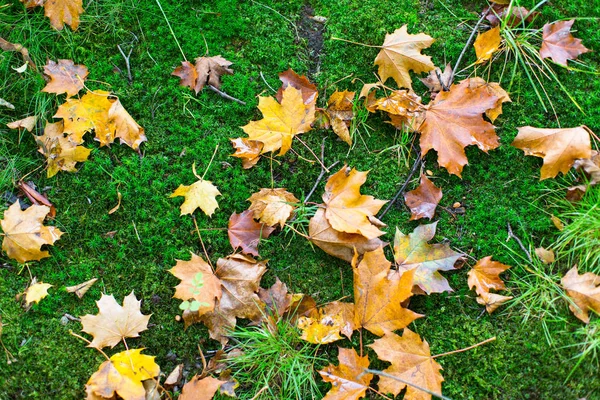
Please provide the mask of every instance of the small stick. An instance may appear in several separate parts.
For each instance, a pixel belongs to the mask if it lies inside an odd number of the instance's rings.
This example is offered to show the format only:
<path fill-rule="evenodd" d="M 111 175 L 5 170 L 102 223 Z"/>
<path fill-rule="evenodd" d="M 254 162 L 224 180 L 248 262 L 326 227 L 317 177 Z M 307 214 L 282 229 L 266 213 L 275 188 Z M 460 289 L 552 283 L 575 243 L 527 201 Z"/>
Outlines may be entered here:
<path fill-rule="evenodd" d="M 222 97 L 229 100 L 236 102 L 243 105 L 247 105 L 245 104 L 247 103 L 234 97 L 224 92 L 209 84 L 205 86 Z"/>
<path fill-rule="evenodd" d="M 261 70 L 260 72 L 259 72 L 262 79 L 264 83 L 265 83 L 268 88 L 275 92 L 277 92 L 274 88 L 270 86 L 270 85 L 266 80 Z"/>
<path fill-rule="evenodd" d="M 325 146 L 325 142 L 326 138 L 324 138 L 322 142 L 321 149 L 321 172 L 311 190 L 304 200 L 305 205 L 306 204 L 314 192 L 321 181 L 323 177 L 326 172 L 326 170 L 323 166 Z M 336 160 L 336 162 L 329 166 L 328 169 L 332 168 L 340 162 Z"/>
<path fill-rule="evenodd" d="M 416 170 L 420 164 L 422 160 L 421 155 L 418 155 L 405 181 L 401 188 L 397 192 L 386 208 L 383 213 L 377 218 L 382 219 L 391 208 L 398 198 L 405 190 Z"/>
<path fill-rule="evenodd" d="M 445 356 L 462 352 L 467 351 L 482 345 L 496 340 L 495 336 L 473 345 L 466 348 L 456 350 L 431 356 L 431 358 L 435 359 L 436 358 Z"/>
<path fill-rule="evenodd" d="M 306 143 L 296 136 L 296 138 L 299 142 L 305 146 L 314 157 L 315 159 L 327 173 L 331 172 L 329 170 L 324 164 L 317 156 L 314 152 Z"/>
<path fill-rule="evenodd" d="M 132 77 L 130 63 L 130 58 L 133 48 L 133 47 L 130 49 L 128 55 L 126 56 L 121 47 L 118 43 L 117 47 L 120 53 L 123 57 L 125 61 L 127 70 L 128 78 L 128 83 L 132 83 L 133 78 Z"/>
<path fill-rule="evenodd" d="M 138 232 L 135 222 L 135 221 L 132 220 L 132 224 L 137 238 L 140 244 L 142 243 L 141 239 Z"/>
<path fill-rule="evenodd" d="M 488 14 L 489 13 L 489 9 L 483 13 L 478 21 L 474 27 L 469 37 L 458 58 L 456 62 L 452 71 L 446 87 L 450 87 L 453 81 L 455 73 L 457 70 L 463 57 L 471 43 L 480 25 Z"/>
<path fill-rule="evenodd" d="M 427 389 L 417 385 L 409 381 L 404 380 L 394 375 L 386 373 L 382 371 L 366 368 L 362 371 L 364 372 L 359 376 L 359 380 L 361 375 L 367 373 L 378 375 L 398 381 L 415 388 L 424 392 L 431 395 L 444 400 L 451 400 L 451 399 L 438 393 L 436 393 Z"/>
<path fill-rule="evenodd" d="M 201 244 L 204 254 L 207 259 L 207 261 L 211 267 L 214 273 L 215 269 L 211 261 L 207 251 L 204 244 L 202 237 L 199 230 L 197 222 L 195 216 L 192 215 L 192 218 Z"/>
<path fill-rule="evenodd" d="M 269 388 L 268 386 L 265 386 L 259 390 L 252 399 L 249 400 L 256 400 L 262 393 L 263 392 Z"/>
<path fill-rule="evenodd" d="M 525 247 L 522 242 L 513 232 L 510 223 L 507 223 L 508 231 L 508 235 L 507 242 L 511 238 L 515 240 L 523 251 L 527 256 L 530 262 L 534 261 L 533 260 L 532 257 L 530 253 Z"/>

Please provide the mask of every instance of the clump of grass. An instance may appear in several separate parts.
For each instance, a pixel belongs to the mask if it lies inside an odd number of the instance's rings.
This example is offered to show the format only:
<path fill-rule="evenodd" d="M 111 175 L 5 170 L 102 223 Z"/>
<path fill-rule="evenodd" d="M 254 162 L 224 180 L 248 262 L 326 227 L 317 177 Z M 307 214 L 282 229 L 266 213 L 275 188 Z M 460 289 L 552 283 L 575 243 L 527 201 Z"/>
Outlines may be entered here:
<path fill-rule="evenodd" d="M 267 326 L 257 327 L 239 328 L 230 336 L 235 343 L 234 349 L 240 350 L 242 354 L 228 360 L 229 365 L 233 372 L 233 376 L 238 380 L 242 388 L 239 399 L 321 399 L 322 395 L 315 379 L 315 364 L 325 361 L 316 355 L 315 347 L 301 340 L 297 328 L 284 319 L 271 326 L 271 330 Z"/>
<path fill-rule="evenodd" d="M 574 332 L 574 336 L 577 338 L 578 342 L 572 345 L 566 347 L 575 347 L 581 351 L 573 357 L 577 362 L 573 367 L 565 381 L 569 379 L 578 367 L 585 361 L 588 363 L 595 364 L 600 368 L 600 319 L 594 318 L 590 323 L 579 328 Z"/>

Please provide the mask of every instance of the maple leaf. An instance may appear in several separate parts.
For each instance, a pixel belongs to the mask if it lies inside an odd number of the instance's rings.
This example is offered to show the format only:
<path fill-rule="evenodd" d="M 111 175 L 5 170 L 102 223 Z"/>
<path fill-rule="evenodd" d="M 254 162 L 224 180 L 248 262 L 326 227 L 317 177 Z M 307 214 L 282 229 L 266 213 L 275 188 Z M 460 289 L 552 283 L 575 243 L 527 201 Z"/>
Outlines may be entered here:
<path fill-rule="evenodd" d="M 221 87 L 221 76 L 225 74 L 233 75 L 233 70 L 228 68 L 233 64 L 219 55 L 210 57 L 199 57 L 195 59 L 195 65 L 187 61 L 181 63 L 183 64 L 175 69 L 172 75 L 180 77 L 181 81 L 181 86 L 186 86 L 193 90 L 198 94 L 207 85 L 213 86 L 217 89 Z"/>
<path fill-rule="evenodd" d="M 590 158 L 578 159 L 573 163 L 573 168 L 577 170 L 583 170 L 588 178 L 587 185 L 578 185 L 567 188 L 567 199 L 572 202 L 581 200 L 588 187 L 596 185 L 600 183 L 600 153 L 592 149 Z"/>
<path fill-rule="evenodd" d="M 275 228 L 268 226 L 264 224 L 255 222 L 252 216 L 254 212 L 250 210 L 246 210 L 240 214 L 234 213 L 231 216 L 229 220 L 228 231 L 228 236 L 231 244 L 234 250 L 241 246 L 243 253 L 253 255 L 258 257 L 258 249 L 257 247 L 260 240 L 268 238 Z"/>
<path fill-rule="evenodd" d="M 498 116 L 502 114 L 502 104 L 505 102 L 512 102 L 507 92 L 501 87 L 499 83 L 493 82 L 487 82 L 481 78 L 476 77 L 469 79 L 469 85 L 471 89 L 484 89 L 491 95 L 498 97 L 495 107 L 489 109 L 484 113 L 490 120 L 493 123 Z"/>
<path fill-rule="evenodd" d="M 248 124 L 242 127 L 245 133 L 249 135 L 249 139 L 262 142 L 264 146 L 261 153 L 272 152 L 280 150 L 279 155 L 283 155 L 291 148 L 292 140 L 295 135 L 307 132 L 311 130 L 311 125 L 314 119 L 315 109 L 314 102 L 307 104 L 303 103 L 302 92 L 292 86 L 287 86 L 283 92 L 281 103 L 278 103 L 273 97 L 259 97 L 259 103 L 258 107 L 261 111 L 263 115 L 263 119 L 258 121 L 252 121 Z"/>
<path fill-rule="evenodd" d="M 480 64 L 485 62 L 491 59 L 492 55 L 500 48 L 501 40 L 500 31 L 500 27 L 498 26 L 478 35 L 474 43 L 474 47 L 476 52 L 477 59 L 475 64 Z"/>
<path fill-rule="evenodd" d="M 429 75 L 425 78 L 418 78 L 430 91 L 431 94 L 436 93 L 436 94 L 444 89 L 445 85 L 449 82 L 452 75 L 452 67 L 449 62 L 445 67 L 443 72 L 437 67 L 429 73 Z"/>
<path fill-rule="evenodd" d="M 42 245 L 53 245 L 55 241 L 59 239 L 63 233 L 57 228 L 49 226 L 43 226 L 43 221 L 50 211 L 49 207 L 45 206 L 33 205 L 22 212 L 20 203 L 17 199 L 4 213 L 4 219 L 0 220 L 0 224 L 4 233 L 4 238 L 2 244 L 2 249 L 6 252 L 7 256 L 21 263 L 35 260 L 39 260 L 50 256 L 48 251 L 41 251 Z"/>
<path fill-rule="evenodd" d="M 354 117 L 353 106 L 354 108 L 353 100 L 356 92 L 346 91 L 341 92 L 335 91 L 330 97 L 328 101 L 328 106 L 326 110 L 330 120 L 331 126 L 336 135 L 349 145 L 352 145 L 352 141 L 348 127 Z"/>
<path fill-rule="evenodd" d="M 423 218 L 427 218 L 432 219 L 435 213 L 436 208 L 443 195 L 441 189 L 437 187 L 429 180 L 425 174 L 421 174 L 420 185 L 414 190 L 408 192 L 404 195 L 405 201 L 411 212 L 411 216 L 410 220 L 415 220 Z"/>
<path fill-rule="evenodd" d="M 93 130 L 97 139 L 102 147 L 113 142 L 114 138 L 109 126 L 108 115 L 108 111 L 112 105 L 109 99 L 110 93 L 102 90 L 98 90 L 93 92 L 89 92 L 77 99 L 73 98 L 67 99 L 65 103 L 59 106 L 53 118 L 62 118 L 64 123 L 64 131 L 69 134 L 69 139 L 78 144 L 82 143 L 84 134 Z"/>
<path fill-rule="evenodd" d="M 458 260 L 462 258 L 462 254 L 450 249 L 449 244 L 428 244 L 427 242 L 433 239 L 436 229 L 437 221 L 431 224 L 421 225 L 408 235 L 405 235 L 397 229 L 394 241 L 394 257 L 400 271 L 415 270 L 414 279 L 414 285 L 427 294 L 444 292 L 445 291 L 452 291 L 447 281 L 438 271 L 446 271 L 455 269 L 454 265 Z"/>
<path fill-rule="evenodd" d="M 354 284 L 355 316 L 357 324 L 375 334 L 381 336 L 387 330 L 401 329 L 407 326 L 414 320 L 423 316 L 403 307 L 400 304 L 412 296 L 412 289 L 415 270 L 410 270 L 401 274 L 390 271 L 391 263 L 386 259 L 382 247 L 374 251 L 365 253 L 359 264 L 357 253 L 352 262 L 354 273 Z"/>
<path fill-rule="evenodd" d="M 511 145 L 524 151 L 526 155 L 531 155 L 545 159 L 541 170 L 540 180 L 556 177 L 560 171 L 565 175 L 573 165 L 576 159 L 583 158 L 591 158 L 591 152 L 590 129 L 585 126 L 581 126 L 573 128 L 546 129 L 527 126 L 518 128 L 518 133 Z"/>
<path fill-rule="evenodd" d="M 369 367 L 369 360 L 367 355 L 360 357 L 354 349 L 338 348 L 338 356 L 339 366 L 330 365 L 319 372 L 325 382 L 332 382 L 332 387 L 322 400 L 355 400 L 365 397 L 368 388 L 370 383 L 373 378 L 372 374 L 365 373 L 365 369 Z"/>
<path fill-rule="evenodd" d="M 488 313 L 492 313 L 495 309 L 508 300 L 513 298 L 509 296 L 503 296 L 496 294 L 490 293 L 490 290 L 505 290 L 505 284 L 498 275 L 510 268 L 510 266 L 492 260 L 491 256 L 480 259 L 476 264 L 468 273 L 468 284 L 469 288 L 474 288 L 478 296 L 476 300 L 480 305 L 485 305 Z"/>
<path fill-rule="evenodd" d="M 19 52 L 22 56 L 24 60 L 33 70 L 37 70 L 37 67 L 31 58 L 29 52 L 27 48 L 18 43 L 11 43 L 0 37 L 0 49 L 6 51 Z M 7 104 L 3 104 L 0 98 L 0 105 L 5 105 L 11 103 L 5 102 Z M 14 109 L 14 105 L 12 108 Z"/>
<path fill-rule="evenodd" d="M 368 111 L 373 112 L 377 110 L 387 112 L 391 119 L 390 123 L 399 129 L 408 129 L 414 131 L 418 130 L 423 121 L 425 107 L 421 103 L 421 98 L 411 91 L 403 90 L 397 90 L 392 92 L 389 96 L 383 98 L 377 99 L 371 94 L 367 99 L 367 103 L 366 107 Z"/>
<path fill-rule="evenodd" d="M 335 301 L 318 310 L 318 315 L 310 316 L 301 316 L 296 323 L 298 327 L 302 332 L 301 340 L 302 339 L 314 344 L 321 344 L 330 343 L 341 339 L 340 332 L 350 339 L 354 330 L 360 326 L 360 322 L 357 321 L 354 304 Z"/>
<path fill-rule="evenodd" d="M 112 295 L 107 295 L 103 294 L 100 300 L 96 302 L 99 310 L 98 315 L 86 315 L 81 317 L 81 322 L 83 327 L 82 331 L 88 333 L 94 337 L 88 347 L 95 347 L 100 349 L 107 346 L 113 347 L 126 337 L 138 337 L 140 332 L 147 329 L 148 322 L 151 315 L 143 315 L 140 311 L 141 301 L 138 301 L 133 292 L 124 298 L 123 306 L 120 306 Z"/>
<path fill-rule="evenodd" d="M 28 307 L 33 303 L 38 303 L 44 298 L 48 295 L 48 289 L 54 285 L 46 283 L 41 282 L 37 282 L 37 278 L 33 278 L 31 284 L 24 293 L 25 297 L 25 306 Z"/>
<path fill-rule="evenodd" d="M 75 65 L 72 60 L 64 59 L 60 59 L 56 62 L 49 60 L 44 67 L 44 74 L 48 76 L 50 80 L 42 90 L 44 92 L 59 94 L 66 93 L 68 98 L 78 93 L 84 86 L 84 82 L 88 75 L 88 69 L 83 65 Z"/>
<path fill-rule="evenodd" d="M 80 14 L 84 12 L 82 5 L 82 0 L 45 0 L 44 5 L 45 14 L 50 20 L 51 25 L 57 30 L 62 30 L 65 24 L 69 25 L 72 30 L 77 30 L 80 20 Z"/>
<path fill-rule="evenodd" d="M 568 60 L 575 60 L 579 55 L 591 51 L 583 45 L 581 39 L 574 38 L 570 32 L 575 19 L 566 21 L 559 21 L 549 24 L 543 25 L 543 34 L 542 43 L 540 49 L 540 56 L 543 58 L 552 58 L 552 61 L 566 67 Z"/>
<path fill-rule="evenodd" d="M 268 189 L 263 188 L 258 192 L 253 194 L 247 200 L 251 202 L 249 210 L 253 211 L 254 218 L 269 226 L 274 226 L 278 224 L 282 229 L 286 222 L 292 215 L 296 207 L 295 206 L 299 201 L 295 196 L 284 188 Z"/>
<path fill-rule="evenodd" d="M 504 24 L 510 27 L 513 27 L 523 23 L 523 21 L 532 22 L 534 17 L 539 15 L 538 11 L 531 12 L 524 7 L 518 7 L 514 4 L 510 4 L 510 1 L 502 4 L 495 2 L 489 8 L 483 11 L 486 15 L 486 20 L 488 20 L 492 26 L 498 26 L 504 19 Z"/>
<path fill-rule="evenodd" d="M 381 377 L 378 385 L 380 392 L 398 395 L 406 386 L 405 400 L 431 400 L 431 395 L 418 389 L 415 386 L 421 387 L 442 395 L 441 385 L 444 380 L 440 373 L 441 367 L 431 355 L 428 343 L 421 339 L 419 335 L 405 328 L 401 337 L 391 332 L 386 332 L 384 337 L 376 340 L 369 346 L 376 352 L 379 359 L 390 362 L 391 366 L 383 371 L 415 385 L 409 385 L 387 377 Z"/>
<path fill-rule="evenodd" d="M 362 234 L 339 232 L 333 228 L 325 216 L 325 209 L 319 208 L 309 222 L 309 240 L 328 254 L 346 261 L 350 263 L 354 255 L 354 248 L 361 255 L 368 251 L 372 251 L 378 248 L 386 245 L 386 243 L 377 238 L 371 239 L 366 239 Z"/>
<path fill-rule="evenodd" d="M 255 166 L 260 159 L 260 155 L 263 149 L 264 145 L 261 141 L 248 140 L 247 138 L 237 138 L 235 139 L 230 139 L 231 142 L 236 151 L 232 156 L 242 159 L 242 167 L 245 169 L 249 169 Z"/>
<path fill-rule="evenodd" d="M 108 111 L 108 123 L 111 131 L 114 137 L 112 140 L 116 138 L 120 139 L 121 144 L 126 144 L 134 150 L 138 150 L 141 143 L 147 140 L 144 129 L 135 121 L 122 105 L 119 99 L 111 100 L 112 104 Z"/>
<path fill-rule="evenodd" d="M 209 376 L 202 378 L 196 374 L 192 379 L 183 386 L 182 391 L 178 399 L 181 400 L 211 400 L 219 388 L 226 382 Z"/>
<path fill-rule="evenodd" d="M 47 158 L 47 175 L 49 178 L 54 176 L 61 170 L 71 172 L 76 172 L 76 162 L 86 162 L 92 150 L 76 144 L 63 135 L 63 121 L 55 123 L 46 123 L 43 136 L 36 136 L 36 142 L 41 147 L 37 150 Z"/>
<path fill-rule="evenodd" d="M 98 279 L 99 278 L 94 278 L 77 285 L 71 286 L 65 288 L 67 292 L 71 293 L 75 293 L 78 298 L 81 299 L 85 294 Z"/>
<path fill-rule="evenodd" d="M 180 215 L 192 214 L 199 207 L 207 216 L 211 217 L 215 210 L 219 207 L 215 196 L 222 195 L 214 184 L 210 181 L 203 179 L 195 173 L 195 164 L 193 167 L 194 174 L 199 180 L 191 185 L 187 186 L 182 184 L 170 195 L 170 198 L 177 197 L 185 197 L 185 200 L 180 207 L 181 212 Z"/>
<path fill-rule="evenodd" d="M 218 260 L 215 275 L 220 279 L 222 286 L 222 295 L 213 312 L 202 315 L 199 319 L 208 326 L 210 337 L 219 341 L 223 344 L 227 343 L 229 331 L 235 327 L 237 318 L 244 318 L 255 320 L 260 318 L 263 305 L 256 293 L 259 289 L 260 280 L 266 269 L 266 261 L 256 261 L 252 257 L 239 254 L 235 254 Z"/>
<path fill-rule="evenodd" d="M 357 233 L 362 235 L 369 240 L 385 234 L 377 226 L 385 226 L 382 222 L 376 219 L 375 216 L 386 202 L 386 201 L 376 199 L 372 196 L 360 195 L 360 187 L 365 183 L 368 172 L 361 172 L 354 169 L 344 166 L 338 172 L 331 176 L 327 182 L 324 193 L 322 197 L 326 206 L 325 211 L 325 215 L 328 221 L 334 229 L 340 232 L 353 233 Z"/>
<path fill-rule="evenodd" d="M 191 253 L 191 261 L 178 260 L 175 266 L 168 271 L 182 281 L 176 287 L 175 294 L 172 296 L 185 302 L 192 299 L 199 303 L 195 311 L 200 315 L 214 310 L 216 302 L 221 298 L 222 293 L 220 280 L 213 274 L 212 267 L 208 264 L 198 255 Z"/>
<path fill-rule="evenodd" d="M 268 289 L 259 288 L 258 297 L 265 304 L 265 308 L 269 311 L 268 315 L 275 315 L 280 318 L 289 310 L 294 299 L 293 295 L 289 294 L 286 284 L 280 281 L 277 276 L 275 283 Z"/>
<path fill-rule="evenodd" d="M 32 132 L 35 127 L 37 120 L 37 116 L 30 116 L 23 119 L 11 122 L 6 124 L 7 127 L 11 129 L 25 129 L 30 132 Z"/>
<path fill-rule="evenodd" d="M 482 305 L 486 307 L 486 311 L 490 314 L 492 313 L 499 307 L 509 300 L 513 298 L 512 296 L 505 296 L 494 293 L 484 293 L 481 295 L 477 296 L 476 300 L 478 304 Z"/>
<path fill-rule="evenodd" d="M 493 125 L 483 119 L 483 113 L 497 106 L 498 96 L 481 87 L 472 88 L 468 78 L 457 85 L 452 85 L 449 91 L 439 93 L 433 101 L 429 104 L 425 113 L 425 119 L 419 129 L 421 133 L 420 141 L 421 153 L 424 157 L 432 148 L 438 152 L 438 163 L 450 173 L 460 177 L 463 167 L 468 164 L 464 148 L 469 145 L 476 145 L 482 150 L 486 152 L 499 146 L 499 142 Z"/>
<path fill-rule="evenodd" d="M 289 85 L 301 91 L 304 104 L 315 104 L 318 97 L 317 87 L 309 81 L 307 77 L 303 75 L 298 75 L 291 68 L 279 74 L 279 78 L 283 85 L 278 90 L 275 97 L 281 104 L 283 97 L 283 92 Z"/>
<path fill-rule="evenodd" d="M 572 267 L 561 280 L 561 282 L 571 300 L 569 307 L 576 317 L 586 323 L 590 322 L 589 311 L 591 310 L 600 315 L 600 276 L 590 272 L 579 275 L 577 270 L 577 266 Z"/>
<path fill-rule="evenodd" d="M 126 400 L 146 400 L 146 391 L 141 381 L 155 378 L 160 372 L 160 368 L 154 361 L 155 357 L 141 354 L 142 349 L 132 349 L 113 355 L 109 360 L 102 363 L 97 371 L 91 376 L 86 385 L 86 391 L 88 395 L 87 400 L 106 399 L 113 399 L 117 395 Z"/>
<path fill-rule="evenodd" d="M 411 81 L 409 70 L 413 70 L 417 73 L 432 71 L 435 67 L 429 56 L 421 55 L 421 50 L 429 47 L 435 40 L 428 35 L 421 33 L 414 35 L 408 33 L 406 24 L 392 33 L 386 35 L 382 48 L 375 59 L 374 64 L 379 66 L 378 72 L 382 82 L 385 82 L 390 77 L 394 79 L 399 87 L 412 89 Z"/>

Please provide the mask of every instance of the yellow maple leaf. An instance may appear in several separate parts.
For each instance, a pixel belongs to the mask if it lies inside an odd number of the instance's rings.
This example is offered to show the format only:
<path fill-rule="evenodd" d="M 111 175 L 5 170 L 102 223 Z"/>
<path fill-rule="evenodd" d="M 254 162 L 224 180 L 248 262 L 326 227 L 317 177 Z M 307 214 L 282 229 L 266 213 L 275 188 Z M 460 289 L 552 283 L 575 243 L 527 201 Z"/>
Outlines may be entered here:
<path fill-rule="evenodd" d="M 82 6 L 82 0 L 46 0 L 44 4 L 45 14 L 50 20 L 51 25 L 57 30 L 62 30 L 65 24 L 69 25 L 73 30 L 77 30 L 80 20 L 80 15 L 84 10 Z"/>
<path fill-rule="evenodd" d="M 286 222 L 291 216 L 296 207 L 293 205 L 300 202 L 294 195 L 283 188 L 267 189 L 262 188 L 259 192 L 252 194 L 248 200 L 251 204 L 249 210 L 253 211 L 254 218 L 269 226 L 274 226 L 278 224 L 283 228 Z"/>
<path fill-rule="evenodd" d="M 41 282 L 36 282 L 36 279 L 34 278 L 31 285 L 29 287 L 25 292 L 25 298 L 26 306 L 29 306 L 32 302 L 38 303 L 44 298 L 48 295 L 48 289 L 54 285 Z"/>
<path fill-rule="evenodd" d="M 249 135 L 249 139 L 265 143 L 261 153 L 273 152 L 279 149 L 279 155 L 284 155 L 291 147 L 293 137 L 298 134 L 311 130 L 311 124 L 314 120 L 315 108 L 315 101 L 305 105 L 303 100 L 301 91 L 289 85 L 283 92 L 281 104 L 273 97 L 260 97 L 258 107 L 261 111 L 263 115 L 263 119 L 258 121 L 252 121 L 248 124 L 242 127 L 245 133 Z"/>
<path fill-rule="evenodd" d="M 108 111 L 112 105 L 108 97 L 111 93 L 99 90 L 94 92 L 89 92 L 79 98 L 70 98 L 58 108 L 54 118 L 63 118 L 64 124 L 64 131 L 69 134 L 69 138 L 74 142 L 79 144 L 83 142 L 83 135 L 93 129 L 97 139 L 102 146 L 112 143 L 114 139 L 109 127 Z"/>
<path fill-rule="evenodd" d="M 55 123 L 47 123 L 42 136 L 36 136 L 36 142 L 40 147 L 38 151 L 46 156 L 48 165 L 47 170 L 47 176 L 50 178 L 57 174 L 60 170 L 72 172 L 76 171 L 75 167 L 77 162 L 83 162 L 87 160 L 90 154 L 91 150 L 76 144 L 63 135 L 63 121 Z"/>
<path fill-rule="evenodd" d="M 170 195 L 171 198 L 180 196 L 185 197 L 185 202 L 180 206 L 181 214 L 179 215 L 192 214 L 196 208 L 200 208 L 204 213 L 210 217 L 218 207 L 218 203 L 216 200 L 216 196 L 221 195 L 218 189 L 209 181 L 201 179 L 189 186 L 181 185 Z"/>
<path fill-rule="evenodd" d="M 478 34 L 477 38 L 474 43 L 474 47 L 476 52 L 477 59 L 476 64 L 480 64 L 485 62 L 491 59 L 492 55 L 500 48 L 501 41 L 500 30 L 500 26 L 496 26 L 496 27 L 481 34 Z"/>

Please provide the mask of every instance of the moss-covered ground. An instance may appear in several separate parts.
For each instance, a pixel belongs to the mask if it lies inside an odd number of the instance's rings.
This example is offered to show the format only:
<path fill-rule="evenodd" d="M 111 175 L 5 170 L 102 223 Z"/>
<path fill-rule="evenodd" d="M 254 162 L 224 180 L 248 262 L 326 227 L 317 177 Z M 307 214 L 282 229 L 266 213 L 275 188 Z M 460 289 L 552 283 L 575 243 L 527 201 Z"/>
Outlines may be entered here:
<path fill-rule="evenodd" d="M 87 87 L 113 91 L 133 117 L 145 128 L 148 139 L 139 155 L 126 146 L 96 147 L 77 173 L 61 173 L 48 180 L 42 168 L 28 176 L 56 204 L 57 218 L 51 223 L 67 233 L 50 249 L 51 257 L 24 267 L 0 255 L 0 313 L 4 325 L 2 341 L 18 360 L 10 365 L 0 356 L 0 399 L 82 399 L 84 384 L 104 358 L 68 332 L 82 329 L 78 322 L 61 323 L 63 315 L 95 314 L 100 293 L 113 294 L 119 301 L 133 290 L 142 301 L 142 312 L 152 314 L 150 329 L 128 342 L 131 347 L 145 347 L 165 372 L 182 362 L 190 375 L 201 370 L 198 343 L 206 350 L 219 348 L 200 324 L 185 330 L 177 319 L 179 301 L 171 298 L 178 280 L 167 272 L 178 259 L 186 259 L 190 252 L 202 253 L 191 217 L 178 215 L 181 200 L 168 197 L 179 184 L 193 183 L 192 163 L 202 172 L 218 144 L 215 160 L 206 175 L 223 193 L 213 218 L 197 213 L 197 221 L 212 260 L 232 252 L 225 229 L 230 214 L 248 208 L 247 197 L 271 183 L 271 165 L 265 158 L 254 169 L 244 170 L 232 154 L 229 138 L 245 136 L 239 127 L 259 117 L 257 96 L 274 94 L 268 86 L 279 87 L 277 74 L 289 68 L 309 76 L 321 88 L 320 102 L 336 89 L 360 90 L 363 82 L 372 82 L 377 50 L 330 39 L 336 37 L 374 45 L 381 44 L 385 35 L 407 23 L 411 33 L 425 32 L 437 40 L 427 52 L 438 66 L 456 60 L 485 1 L 456 0 L 432 1 L 401 0 L 187 1 L 160 0 L 188 60 L 208 53 L 232 60 L 235 74 L 224 78 L 222 90 L 248 103 L 244 106 L 222 98 L 207 89 L 196 96 L 170 75 L 183 58 L 155 1 L 115 0 L 84 1 L 85 10 L 79 30 L 52 31 L 41 9 L 27 12 L 18 0 L 9 0 L 0 10 L 0 37 L 25 45 L 39 66 L 49 59 L 71 59 L 90 68 Z M 508 310 L 485 315 L 467 286 L 466 268 L 446 274 L 455 292 L 415 297 L 410 308 L 427 316 L 411 326 L 430 343 L 433 355 L 462 348 L 496 335 L 497 340 L 474 350 L 437 359 L 444 368 L 444 394 L 453 399 L 600 399 L 598 364 L 584 362 L 567 381 L 578 350 L 573 332 L 581 323 L 563 307 L 560 322 L 547 321 L 554 343 L 550 346 L 542 325 L 536 317 L 523 322 L 518 303 Z M 554 180 L 539 182 L 540 160 L 509 146 L 519 126 L 556 127 L 555 115 L 544 111 L 520 70 L 510 93 L 513 101 L 495 123 L 502 146 L 486 154 L 471 147 L 462 180 L 437 167 L 433 153 L 426 156 L 426 166 L 444 192 L 443 207 L 460 201 L 466 212 L 457 216 L 439 209 L 436 242 L 446 241 L 477 259 L 489 255 L 506 264 L 516 264 L 506 247 L 521 252 L 514 241 L 506 242 L 508 222 L 519 236 L 536 245 L 551 242 L 555 233 L 543 195 L 557 186 Z M 45 84 L 41 76 L 30 69 L 21 75 L 10 68 L 21 65 L 20 54 L 4 52 L 0 54 L 0 97 L 15 105 L 15 111 L 0 108 L 1 164 L 16 179 L 44 163 L 30 134 L 7 130 L 5 123 L 36 113 L 50 119 L 64 97 L 38 92 Z M 294 291 L 311 294 L 322 303 L 352 294 L 351 266 L 322 252 L 300 237 L 280 234 L 261 244 L 261 255 L 270 261 L 262 286 L 273 284 L 276 275 Z M 362 192 L 389 200 L 404 181 L 413 157 L 406 164 L 395 149 L 398 133 L 378 115 L 371 115 L 350 150 L 330 132 L 314 131 L 302 137 L 318 153 L 323 136 L 327 136 L 325 163 L 341 162 L 371 173 Z M 596 76 L 559 70 L 558 76 L 586 112 L 582 114 L 552 82 L 546 83 L 562 127 L 585 124 L 598 133 L 600 80 Z M 299 197 L 309 192 L 321 168 L 290 153 L 272 164 L 275 187 L 284 187 Z M 598 2 L 582 0 L 554 0 L 540 8 L 542 22 L 573 17 L 600 17 Z M 54 285 L 46 299 L 25 313 L 14 297 L 27 287 L 31 275 Z M 598 19 L 577 20 L 577 35 L 594 51 L 581 58 L 598 69 L 600 34 Z M 418 225 L 403 206 L 395 208 L 383 218 L 389 227 L 385 240 L 391 241 L 395 226 L 408 233 Z M 80 300 L 63 288 L 96 277 L 100 281 Z M 321 50 L 318 38 L 306 39 L 306 32 L 316 26 L 305 15 L 326 16 Z M 132 83 L 128 82 L 125 63 L 116 45 L 131 51 Z M 336 364 L 337 346 L 350 346 L 344 341 L 322 348 L 323 355 Z M 123 194 L 120 210 L 107 214 L 117 201 L 117 190 Z M 301 157 L 313 158 L 304 147 L 296 143 L 294 148 Z M 10 180 L 3 182 L 2 192 L 18 193 Z M 474 52 L 469 48 L 463 66 L 474 61 Z M 427 90 L 419 81 L 414 88 L 421 95 Z M 508 285 L 520 276 L 511 273 Z M 108 353 L 124 350 L 121 344 Z M 1 210 L 10 204 L 3 199 Z M 365 336 L 365 344 L 375 339 Z"/>

